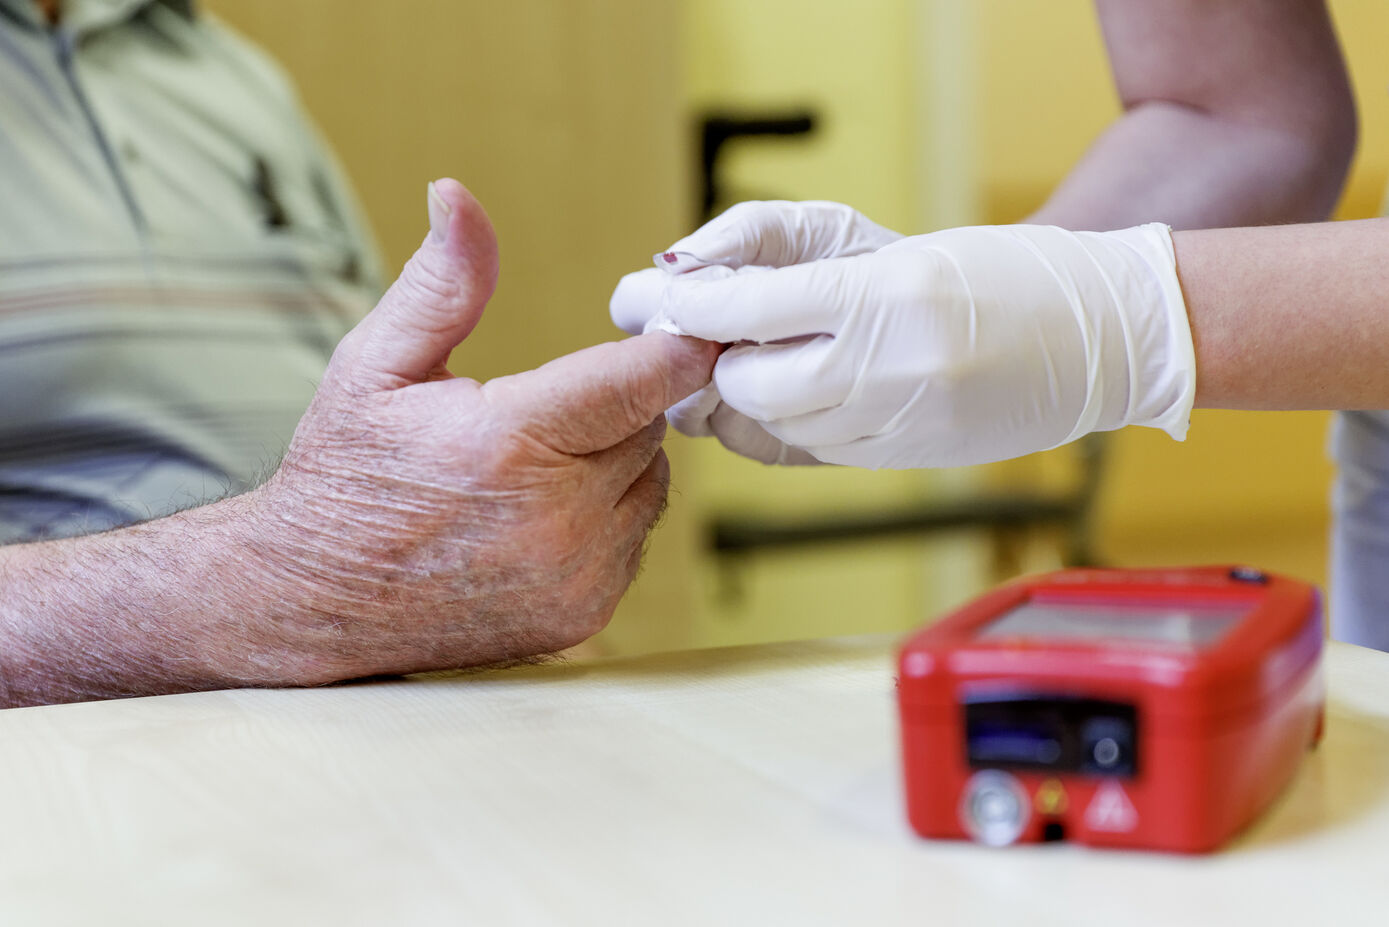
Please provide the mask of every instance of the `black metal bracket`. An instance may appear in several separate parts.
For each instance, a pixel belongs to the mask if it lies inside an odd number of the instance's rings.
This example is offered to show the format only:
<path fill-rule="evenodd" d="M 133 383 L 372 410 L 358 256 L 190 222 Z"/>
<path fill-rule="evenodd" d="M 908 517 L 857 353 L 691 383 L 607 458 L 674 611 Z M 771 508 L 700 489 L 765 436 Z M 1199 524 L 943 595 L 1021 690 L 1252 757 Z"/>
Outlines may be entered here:
<path fill-rule="evenodd" d="M 699 194 L 698 213 L 701 221 L 706 221 L 714 215 L 723 199 L 723 194 L 718 167 L 720 158 L 729 143 L 738 140 L 761 137 L 790 137 L 810 135 L 816 130 L 817 116 L 810 108 L 794 108 L 786 110 L 757 112 L 708 111 L 699 117 L 701 152 L 701 182 Z"/>
<path fill-rule="evenodd" d="M 894 536 L 908 536 L 967 529 L 1013 530 L 1035 526 L 1050 526 L 1064 529 L 1066 538 L 1061 557 L 1068 566 L 1092 566 L 1101 563 L 1094 549 L 1092 519 L 1102 473 L 1105 443 L 1102 435 L 1089 435 L 1075 444 L 1080 458 L 1078 479 L 1070 491 L 1047 494 L 1030 492 L 984 492 L 875 512 L 780 518 L 766 513 L 717 514 L 709 523 L 707 535 L 709 549 L 722 556 L 819 544 L 859 542 Z"/>

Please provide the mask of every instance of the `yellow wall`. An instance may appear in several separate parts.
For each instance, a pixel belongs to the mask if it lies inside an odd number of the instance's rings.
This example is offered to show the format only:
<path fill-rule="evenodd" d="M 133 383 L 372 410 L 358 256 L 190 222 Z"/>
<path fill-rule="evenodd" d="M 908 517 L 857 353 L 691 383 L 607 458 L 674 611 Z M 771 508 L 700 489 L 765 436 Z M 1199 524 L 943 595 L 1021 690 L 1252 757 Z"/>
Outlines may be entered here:
<path fill-rule="evenodd" d="M 1090 0 L 977 0 L 975 39 L 979 48 L 973 83 L 978 123 L 978 172 L 985 222 L 1014 222 L 1038 206 L 1094 139 L 1119 112 L 1098 25 Z"/>
<path fill-rule="evenodd" d="M 1379 0 L 1332 0 L 1330 5 L 1347 58 L 1356 94 L 1360 117 L 1360 145 L 1338 218 L 1361 218 L 1378 214 L 1389 172 L 1389 55 L 1385 52 L 1389 39 L 1389 5 Z"/>
<path fill-rule="evenodd" d="M 811 105 L 821 117 L 818 133 L 811 140 L 742 144 L 733 149 L 729 167 L 742 199 L 771 198 L 827 199 L 850 203 L 888 227 L 903 228 L 912 225 L 912 113 L 914 88 L 906 77 L 912 70 L 912 4 L 907 0 L 863 0 L 857 3 L 808 3 L 791 0 L 689 0 L 682 7 L 685 30 L 686 97 L 691 108 L 734 104 L 748 107 Z"/>

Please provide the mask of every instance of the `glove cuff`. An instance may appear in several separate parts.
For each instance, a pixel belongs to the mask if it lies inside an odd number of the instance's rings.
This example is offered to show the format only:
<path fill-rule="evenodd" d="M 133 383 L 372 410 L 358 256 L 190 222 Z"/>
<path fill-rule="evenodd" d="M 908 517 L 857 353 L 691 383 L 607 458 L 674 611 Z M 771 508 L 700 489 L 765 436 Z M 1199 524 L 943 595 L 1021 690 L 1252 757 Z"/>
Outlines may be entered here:
<path fill-rule="evenodd" d="M 1185 440 L 1196 393 L 1196 358 L 1188 313 L 1178 276 L 1171 227 L 1161 223 L 1151 224 L 1114 233 L 1115 239 L 1132 247 L 1137 257 L 1145 263 L 1161 296 L 1142 308 L 1147 310 L 1146 324 L 1135 325 L 1134 359 L 1130 362 L 1135 387 L 1125 423 L 1163 429 L 1175 440 Z"/>
<path fill-rule="evenodd" d="M 1113 325 L 1099 325 L 1108 331 L 1098 339 L 1105 342 L 1098 365 L 1091 366 L 1088 405 L 1066 442 L 1096 430 L 1114 430 L 1131 424 L 1162 429 L 1177 441 L 1185 439 L 1195 398 L 1196 362 L 1189 320 L 1178 276 L 1170 227 L 1158 222 L 1119 231 L 1077 233 L 1107 278 L 1105 287 L 1112 297 Z"/>

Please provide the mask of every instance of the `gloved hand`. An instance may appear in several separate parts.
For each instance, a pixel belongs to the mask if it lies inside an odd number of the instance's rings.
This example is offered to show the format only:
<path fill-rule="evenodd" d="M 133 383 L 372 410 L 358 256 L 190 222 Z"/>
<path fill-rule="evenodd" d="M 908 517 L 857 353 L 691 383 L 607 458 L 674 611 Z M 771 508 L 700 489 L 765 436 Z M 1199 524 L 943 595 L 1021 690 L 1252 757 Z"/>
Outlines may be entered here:
<path fill-rule="evenodd" d="M 768 201 L 739 203 L 672 246 L 669 251 L 655 256 L 657 268 L 629 274 L 619 282 L 609 306 L 614 323 L 633 334 L 654 330 L 676 330 L 659 312 L 665 285 L 674 277 L 687 275 L 690 280 L 713 280 L 770 268 L 868 253 L 903 237 L 877 224 L 851 208 L 840 203 Z M 811 465 L 821 462 L 804 450 L 788 446 L 769 433 L 762 424 L 723 402 L 716 383 L 712 383 L 667 411 L 668 421 L 680 432 L 694 437 L 715 436 L 728 449 L 764 463 Z"/>
<path fill-rule="evenodd" d="M 661 287 L 661 326 L 734 345 L 716 364 L 715 382 L 724 403 L 758 422 L 774 438 L 826 462 L 872 467 L 954 466 L 999 460 L 1057 446 L 1094 431 L 1136 424 L 1162 428 L 1179 440 L 1185 433 L 1195 390 L 1195 358 L 1167 227 L 1151 225 L 1111 233 L 1075 233 L 1051 227 L 1017 226 L 959 228 L 903 239 L 869 253 L 714 280 L 678 278 Z M 756 228 L 723 233 L 728 239 L 758 240 Z"/>

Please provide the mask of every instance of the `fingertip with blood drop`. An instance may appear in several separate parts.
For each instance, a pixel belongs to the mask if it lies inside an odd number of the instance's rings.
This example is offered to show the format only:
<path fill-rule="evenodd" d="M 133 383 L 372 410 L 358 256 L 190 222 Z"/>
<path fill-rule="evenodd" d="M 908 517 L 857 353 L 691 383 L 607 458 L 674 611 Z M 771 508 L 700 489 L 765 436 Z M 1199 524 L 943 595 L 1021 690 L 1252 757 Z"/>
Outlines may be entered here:
<path fill-rule="evenodd" d="M 710 262 L 702 259 L 688 252 L 669 251 L 654 255 L 653 260 L 657 267 L 671 274 L 678 274 L 710 266 Z"/>

